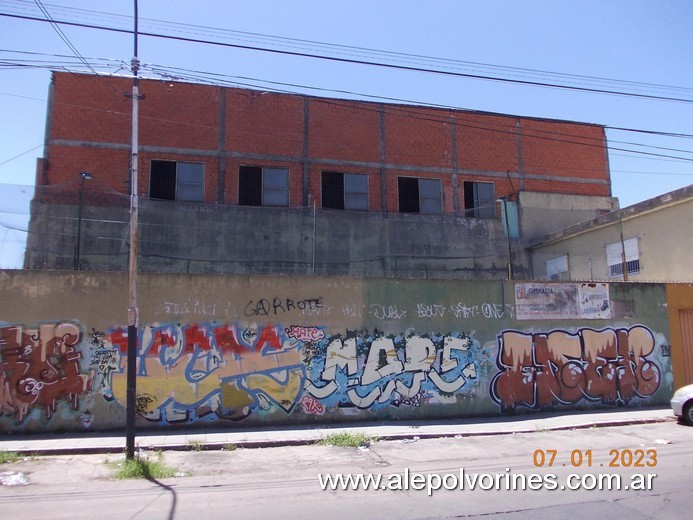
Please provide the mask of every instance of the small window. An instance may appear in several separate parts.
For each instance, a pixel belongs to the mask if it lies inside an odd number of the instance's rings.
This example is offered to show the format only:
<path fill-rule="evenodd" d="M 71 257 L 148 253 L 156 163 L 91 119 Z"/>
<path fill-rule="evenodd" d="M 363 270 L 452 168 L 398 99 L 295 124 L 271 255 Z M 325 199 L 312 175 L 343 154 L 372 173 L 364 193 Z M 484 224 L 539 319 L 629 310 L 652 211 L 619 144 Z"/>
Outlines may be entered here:
<path fill-rule="evenodd" d="M 204 195 L 204 165 L 200 163 L 193 163 L 159 160 L 152 160 L 150 175 L 150 198 L 155 199 L 202 202 Z"/>
<path fill-rule="evenodd" d="M 627 272 L 629 274 L 636 274 L 640 272 L 640 265 L 638 243 L 637 237 L 613 243 L 607 245 L 606 250 L 608 273 L 609 277 L 622 277 L 624 274 L 624 255 Z"/>
<path fill-rule="evenodd" d="M 568 266 L 568 256 L 564 254 L 563 256 L 547 260 L 546 263 L 546 271 L 547 275 L 550 280 L 565 280 L 569 279 Z"/>
<path fill-rule="evenodd" d="M 425 179 L 409 177 L 398 177 L 398 190 L 399 212 L 406 213 L 417 213 L 438 214 L 442 213 L 442 194 L 441 181 L 438 179 Z"/>
<path fill-rule="evenodd" d="M 254 206 L 288 206 L 288 170 L 283 168 L 266 168 L 250 166 L 241 166 L 239 170 L 239 205 Z"/>
<path fill-rule="evenodd" d="M 367 211 L 369 207 L 368 204 L 368 176 L 364 174 L 354 174 L 335 172 L 322 172 L 322 207 L 334 209 L 361 210 Z"/>
<path fill-rule="evenodd" d="M 477 218 L 496 218 L 495 187 L 494 183 L 482 182 L 477 182 L 465 181 L 463 186 L 464 190 L 464 194 L 465 216 Z"/>

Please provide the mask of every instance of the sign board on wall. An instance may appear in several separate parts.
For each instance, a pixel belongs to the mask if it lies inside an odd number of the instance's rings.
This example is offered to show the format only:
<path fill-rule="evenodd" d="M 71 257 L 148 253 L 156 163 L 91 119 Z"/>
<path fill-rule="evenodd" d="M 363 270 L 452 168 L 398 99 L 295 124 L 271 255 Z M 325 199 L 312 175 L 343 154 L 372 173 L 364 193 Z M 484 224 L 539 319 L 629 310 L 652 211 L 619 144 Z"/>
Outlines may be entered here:
<path fill-rule="evenodd" d="M 580 309 L 580 317 L 583 319 L 609 319 L 612 317 L 611 310 L 611 304 L 609 296 L 609 288 L 607 283 L 583 283 L 579 285 Z"/>
<path fill-rule="evenodd" d="M 516 316 L 518 320 L 573 319 L 611 319 L 611 309 L 608 284 L 602 283 L 516 283 L 515 288 L 515 296 Z"/>

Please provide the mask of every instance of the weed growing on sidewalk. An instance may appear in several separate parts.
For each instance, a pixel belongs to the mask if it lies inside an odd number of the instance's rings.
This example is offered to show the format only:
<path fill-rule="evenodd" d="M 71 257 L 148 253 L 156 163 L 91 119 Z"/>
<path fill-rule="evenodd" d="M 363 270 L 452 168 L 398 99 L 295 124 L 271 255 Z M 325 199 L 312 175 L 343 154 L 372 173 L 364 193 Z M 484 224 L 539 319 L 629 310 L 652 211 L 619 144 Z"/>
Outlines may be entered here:
<path fill-rule="evenodd" d="M 17 461 L 21 459 L 20 455 L 14 452 L 4 451 L 0 451 L 0 464 L 12 463 Z"/>
<path fill-rule="evenodd" d="M 204 449 L 204 445 L 202 441 L 198 440 L 190 440 L 188 443 L 188 448 L 193 451 L 201 451 Z"/>
<path fill-rule="evenodd" d="M 156 479 L 173 477 L 177 474 L 177 470 L 166 466 L 163 462 L 163 456 L 162 452 L 157 452 L 155 460 L 149 460 L 146 455 L 137 454 L 135 458 L 127 460 L 121 463 L 117 463 L 117 470 L 113 477 L 117 479 L 143 479 L 152 478 Z"/>
<path fill-rule="evenodd" d="M 344 447 L 355 447 L 368 446 L 368 445 L 378 439 L 370 437 L 363 433 L 340 432 L 338 433 L 330 434 L 316 442 L 317 445 Z"/>

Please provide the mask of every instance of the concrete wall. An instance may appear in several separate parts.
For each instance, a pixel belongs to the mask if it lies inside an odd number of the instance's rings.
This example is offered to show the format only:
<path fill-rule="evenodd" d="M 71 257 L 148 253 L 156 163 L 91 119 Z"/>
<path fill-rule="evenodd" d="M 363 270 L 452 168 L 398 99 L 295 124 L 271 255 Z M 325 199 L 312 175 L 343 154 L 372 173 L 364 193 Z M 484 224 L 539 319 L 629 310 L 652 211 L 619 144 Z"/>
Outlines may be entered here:
<path fill-rule="evenodd" d="M 572 225 L 595 218 L 616 208 L 618 203 L 614 198 L 605 196 L 601 197 L 561 194 L 551 194 L 536 192 L 521 192 L 519 197 L 521 212 L 521 230 L 525 243 L 541 238 L 545 235 Z"/>
<path fill-rule="evenodd" d="M 456 217 L 449 215 L 419 215 L 329 210 L 318 208 L 265 208 L 177 203 L 144 199 L 140 203 L 140 269 L 163 272 L 308 274 L 317 273 L 389 277 L 445 277 L 487 279 L 497 279 L 506 276 L 507 245 L 500 220 Z M 129 216 L 127 208 L 93 206 L 92 193 L 87 193 L 82 214 L 79 268 L 93 270 L 126 270 L 128 263 Z M 73 269 L 77 231 L 78 206 L 44 203 L 34 200 L 31 209 L 31 229 L 43 231 L 30 234 L 26 257 L 27 265 L 35 269 Z M 519 274 L 527 265 L 519 253 L 514 260 Z"/>
<path fill-rule="evenodd" d="M 381 279 L 283 277 L 247 277 L 140 274 L 138 284 L 140 314 L 137 392 L 138 428 L 231 427 L 237 424 L 306 424 L 357 420 L 426 419 L 583 408 L 666 404 L 673 391 L 666 292 L 664 285 L 623 284 L 609 286 L 610 319 L 518 319 L 515 285 L 505 282 L 398 281 Z M 0 429 L 16 432 L 119 429 L 124 427 L 127 348 L 127 274 L 112 273 L 4 271 L 0 273 L 0 363 Z M 569 286 L 544 286 L 539 293 L 565 290 Z M 532 286 L 522 293 L 537 294 Z"/>
<path fill-rule="evenodd" d="M 507 276 L 508 246 L 501 219 L 471 218 L 449 215 L 430 215 L 345 211 L 308 207 L 296 208 L 245 207 L 140 199 L 140 268 L 147 271 L 209 273 L 312 274 L 399 277 L 477 279 L 501 279 Z M 96 270 L 126 270 L 128 261 L 129 217 L 126 197 L 110 194 L 110 204 L 102 205 L 105 195 L 101 186 L 90 185 L 83 197 L 79 268 Z M 79 208 L 76 204 L 42 202 L 40 195 L 32 202 L 26 264 L 31 269 L 72 269 L 75 263 Z M 579 222 L 597 213 L 611 198 L 524 193 L 520 195 L 521 229 L 526 233 L 543 236 L 550 227 Z M 511 239 L 514 278 L 532 277 L 530 262 L 523 250 L 528 238 Z"/>

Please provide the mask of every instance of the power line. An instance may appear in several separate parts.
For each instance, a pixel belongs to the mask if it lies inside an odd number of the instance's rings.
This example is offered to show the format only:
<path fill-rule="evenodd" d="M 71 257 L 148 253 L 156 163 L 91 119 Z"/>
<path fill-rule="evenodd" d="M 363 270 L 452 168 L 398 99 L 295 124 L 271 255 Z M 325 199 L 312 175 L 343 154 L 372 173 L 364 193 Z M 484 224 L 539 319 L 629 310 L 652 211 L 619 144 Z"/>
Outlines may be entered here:
<path fill-rule="evenodd" d="M 91 66 L 82 55 L 61 29 L 58 24 L 61 23 L 55 21 L 40 0 L 34 0 L 34 2 L 39 8 L 45 17 L 45 21 L 48 21 L 58 35 L 79 60 L 93 73 L 102 78 L 103 81 L 111 87 L 115 89 L 115 87 L 109 83 L 106 79 L 98 75 L 96 71 Z"/>
<path fill-rule="evenodd" d="M 221 78 L 228 78 L 226 84 L 249 86 L 253 88 L 261 88 L 257 85 L 237 82 L 232 79 L 237 79 L 304 89 L 356 96 L 384 101 L 442 108 L 454 110 L 465 110 L 459 107 L 378 95 L 367 94 L 351 91 L 280 82 L 240 76 L 232 76 L 216 73 L 206 72 L 161 65 L 147 64 L 143 66 L 163 78 L 183 81 L 187 78 L 191 78 L 196 81 L 202 81 L 209 84 L 220 85 L 219 81 L 211 81 L 203 75 Z M 693 139 L 693 134 L 688 134 L 602 125 L 607 130 L 621 131 L 678 138 Z M 40 63 L 42 68 L 55 69 L 56 65 L 64 70 L 69 71 L 63 67 L 61 63 L 53 61 L 35 61 L 26 60 L 21 63 L 0 60 L 0 66 L 32 67 L 37 68 L 36 63 Z M 116 73 L 121 70 L 126 70 L 128 65 L 124 61 L 107 58 L 90 57 L 91 61 L 100 60 L 108 63 L 99 66 L 115 69 Z M 4 49 L 0 49 L 0 52 L 5 52 L 65 58 L 72 57 L 58 54 L 37 53 Z M 687 153 L 691 151 L 677 149 L 661 148 L 656 146 L 610 140 L 610 142 L 643 146 Z M 32 98 L 0 91 L 0 95 L 5 95 L 45 101 L 44 99 Z M 274 91 L 294 94 L 298 92 L 282 89 L 277 89 Z M 166 72 L 166 70 L 178 71 L 174 74 Z M 204 76 L 197 76 L 190 74 L 192 72 Z M 182 77 L 179 72 L 185 72 Z M 93 70 L 94 64 L 89 70 Z M 74 62 L 66 62 L 70 64 Z"/>
<path fill-rule="evenodd" d="M 597 147 L 602 148 L 603 144 L 601 139 L 595 139 L 552 131 L 535 130 L 535 133 L 523 132 L 523 138 L 536 138 L 569 144 Z M 389 114 L 413 119 L 426 120 L 437 123 L 450 123 L 448 118 L 443 119 L 430 116 L 422 116 L 413 112 L 413 108 L 391 106 L 384 110 Z M 646 155 L 689 162 L 693 159 L 689 158 L 617 147 L 608 144 L 609 150 L 621 151 L 632 154 Z M 458 126 L 487 131 L 516 137 L 516 132 L 480 126 L 486 124 L 482 121 L 476 121 L 474 125 L 455 120 Z M 352 109 L 355 108 L 354 103 L 359 101 L 341 101 L 334 99 L 312 97 L 316 101 Z M 380 111 L 380 108 L 371 108 L 367 103 L 357 106 L 361 110 Z M 439 105 L 435 107 L 461 111 L 457 115 L 464 116 L 464 109 Z M 209 126 L 177 121 L 170 121 L 175 123 L 203 127 Z M 636 146 L 658 148 L 663 148 L 637 143 L 627 143 Z M 297 94 L 294 92 L 285 90 L 273 89 L 279 92 Z M 167 78 L 172 78 L 173 76 L 159 72 L 158 74 Z M 668 150 L 678 150 L 684 153 L 693 153 L 687 150 L 673 149 Z M 153 120 L 167 121 L 163 119 L 149 117 Z M 81 107 L 93 110 L 102 110 L 91 107 Z M 571 140 L 570 137 L 579 138 L 580 141 Z M 421 105 L 422 109 L 431 105 Z M 233 85 L 238 85 L 238 81 L 234 81 Z M 594 145 L 590 143 L 584 141 L 594 141 Z M 670 132 L 663 135 L 671 136 Z M 180 76 L 174 77 L 180 81 Z M 677 134 L 682 137 L 686 134 Z M 654 133 L 652 130 L 647 133 Z M 555 136 L 560 135 L 561 139 Z M 120 115 L 128 115 L 124 113 Z"/>
<path fill-rule="evenodd" d="M 637 157 L 638 160 L 647 160 L 663 162 L 684 163 L 689 162 L 688 159 L 665 158 L 647 157 Z M 626 157 L 632 159 L 634 158 L 626 154 L 614 153 L 610 153 L 610 155 L 621 157 Z"/>
<path fill-rule="evenodd" d="M 8 163 L 33 151 L 42 146 L 43 146 L 43 142 L 42 144 L 37 145 L 32 148 L 21 153 L 1 162 L 0 161 L 0 166 L 4 165 Z"/>
<path fill-rule="evenodd" d="M 345 55 L 362 57 L 366 56 L 400 61 L 406 63 L 433 63 L 457 70 L 471 67 L 485 71 L 502 72 L 508 75 L 519 75 L 544 78 L 548 77 L 601 84 L 606 83 L 633 88 L 643 88 L 657 91 L 666 90 L 682 92 L 693 92 L 693 88 L 623 80 L 575 74 L 553 72 L 544 70 L 505 66 L 425 55 L 346 45 L 235 30 L 167 21 L 149 18 L 140 18 L 140 22 L 148 22 L 151 26 L 184 33 L 247 41 L 280 47 L 325 51 Z M 132 16 L 59 6 L 51 6 L 56 11 L 62 11 L 66 15 L 86 19 L 105 20 L 130 26 Z M 26 1 L 18 1 L 15 5 L 30 4 Z"/>
<path fill-rule="evenodd" d="M 532 137 L 557 142 L 603 148 L 602 139 L 595 139 L 552 131 L 533 130 L 535 133 L 522 132 L 523 137 Z M 422 116 L 414 113 L 414 108 L 389 106 L 385 111 L 395 115 L 400 115 L 414 119 L 423 120 L 440 123 L 450 123 L 449 118 L 436 118 L 432 116 Z M 682 157 L 617 147 L 608 145 L 608 149 L 649 156 L 672 158 L 684 161 L 693 161 L 693 158 Z M 484 130 L 516 137 L 515 131 L 508 131 L 495 128 L 487 128 L 479 125 L 485 123 L 477 121 L 473 124 L 467 124 L 461 123 L 456 120 L 455 125 L 475 129 Z M 353 102 L 321 98 L 313 98 L 323 103 L 353 108 Z M 437 105 L 422 105 L 422 108 L 433 106 L 437 108 L 460 111 L 464 115 L 464 110 L 456 107 Z M 361 110 L 367 110 L 380 112 L 380 108 L 372 108 L 365 105 L 357 107 Z M 580 138 L 580 142 L 562 138 L 567 137 Z M 284 90 L 276 90 L 285 93 L 296 93 Z M 648 145 L 632 144 L 636 146 L 650 147 Z M 583 141 L 597 141 L 593 144 Z M 693 153 L 686 150 L 680 150 L 685 153 Z M 289 86 L 297 87 L 298 85 L 293 84 Z M 393 97 L 387 100 L 394 101 Z M 560 138 L 554 137 L 557 135 L 562 136 Z M 543 133 L 547 136 L 538 135 Z M 274 84 L 279 82 L 268 82 Z M 668 132 L 666 135 L 672 136 Z"/>
<path fill-rule="evenodd" d="M 42 4 L 41 0 L 34 0 L 35 3 L 39 8 L 44 15 L 46 19 L 54 29 L 57 34 L 80 61 L 86 66 L 94 73 L 96 73 L 91 67 L 90 65 L 81 55 L 77 49 L 71 42 L 53 19 L 47 10 Z"/>
<path fill-rule="evenodd" d="M 619 170 L 611 170 L 611 173 L 622 173 L 635 174 L 650 175 L 683 176 L 693 176 L 693 172 L 687 173 L 663 172 L 651 172 L 641 171 Z"/>
<path fill-rule="evenodd" d="M 441 108 L 453 110 L 466 110 L 459 107 L 385 96 L 368 94 L 346 90 L 325 88 L 239 76 L 232 76 L 228 75 L 154 64 L 142 65 L 155 74 L 165 79 L 184 81 L 191 78 L 197 82 L 203 82 L 219 86 L 223 84 L 228 85 L 243 85 L 255 88 L 267 88 L 254 84 L 242 83 L 236 80 L 251 81 L 274 85 L 363 97 L 391 102 Z M 693 134 L 678 133 L 602 125 L 609 130 L 613 130 L 671 137 L 693 139 Z M 116 72 L 127 68 L 127 64 L 121 60 L 92 57 L 92 61 L 101 61 L 111 68 L 117 68 Z M 61 58 L 70 58 L 70 56 L 58 54 L 38 53 L 5 49 L 0 49 L 0 52 L 4 52 Z M 40 63 L 48 68 L 55 68 L 56 62 L 48 62 L 41 59 Z M 273 89 L 277 92 L 293 94 L 300 94 L 295 91 L 284 89 Z M 18 97 L 24 97 L 18 95 L 0 92 L 0 95 L 10 95 Z M 625 142 L 622 144 L 630 144 L 638 146 L 651 146 Z M 677 149 L 671 149 L 671 151 L 681 151 L 685 153 L 690 153 L 689 151 Z M 22 65 L 27 66 L 33 62 L 26 60 Z M 36 98 L 26 98 L 31 99 L 44 100 Z M 10 65 L 15 64 L 8 61 Z"/>
<path fill-rule="evenodd" d="M 367 97 L 372 97 L 398 102 L 414 103 L 419 106 L 401 106 L 391 105 L 383 110 L 392 115 L 437 123 L 450 123 L 449 117 L 436 117 L 429 115 L 423 116 L 415 111 L 421 108 L 437 108 L 456 111 L 456 126 L 492 132 L 498 134 L 504 134 L 515 138 L 517 132 L 499 129 L 495 124 L 477 120 L 472 123 L 464 123 L 463 119 L 465 112 L 476 112 L 446 105 L 430 105 L 422 102 L 377 96 L 344 91 L 338 92 Z M 249 79 L 255 81 L 264 82 L 274 85 L 285 85 L 296 88 L 313 89 L 325 91 L 329 89 L 255 79 L 208 73 L 177 68 L 169 68 L 176 71 L 175 75 L 165 72 L 167 68 L 163 66 L 154 65 L 146 67 L 163 78 L 181 81 L 191 77 L 196 81 L 211 82 L 203 76 L 208 75 L 215 77 L 214 85 L 230 84 L 236 86 L 244 84 L 234 79 Z M 544 131 L 536 128 L 533 133 L 525 130 L 522 135 L 526 138 L 535 138 L 564 143 L 603 148 L 603 139 L 596 139 L 553 131 Z M 366 111 L 380 112 L 381 108 L 365 103 L 354 100 L 342 100 L 330 98 L 310 97 L 319 102 L 352 109 L 356 108 Z M 689 162 L 691 158 L 616 147 L 608 145 L 608 149 L 634 154 L 665 158 Z M 668 132 L 660 132 L 618 128 L 618 130 L 643 132 L 643 133 L 663 135 L 671 137 L 690 137 L 686 134 L 675 134 Z M 161 118 L 148 117 L 154 121 L 165 121 L 207 128 L 209 126 L 186 122 L 165 120 Z M 276 92 L 301 95 L 295 91 L 284 89 L 268 88 Z M 624 143 L 642 147 L 664 149 L 660 147 L 636 143 Z M 667 149 L 671 151 L 679 151 L 683 153 L 693 153 L 687 150 L 675 149 Z M 491 116 L 509 116 L 505 114 L 482 113 Z M 102 110 L 91 107 L 80 107 L 98 111 Z M 529 117 L 513 116 L 528 119 L 539 119 Z M 121 113 L 124 117 L 129 114 Z M 257 88 L 257 84 L 251 86 Z M 358 102 L 358 106 L 353 105 Z M 81 105 L 72 105 L 78 107 Z"/>
<path fill-rule="evenodd" d="M 238 76 L 231 76 L 218 73 L 212 73 L 180 68 L 149 64 L 148 69 L 163 78 L 175 80 L 184 80 L 185 77 L 192 78 L 196 81 L 202 81 L 220 86 L 219 80 L 223 80 L 234 85 L 244 85 L 235 80 L 239 79 L 289 87 L 338 93 L 398 103 L 404 103 L 426 107 L 433 107 L 445 109 L 463 111 L 468 110 L 450 105 L 434 104 L 426 102 L 368 94 L 344 90 L 331 89 L 288 83 Z M 693 138 L 693 134 L 687 134 L 617 127 L 613 127 L 609 125 L 600 125 L 607 129 L 642 133 L 670 137 Z M 187 73 L 187 76 L 180 76 L 166 73 L 165 70 L 169 70 Z M 284 89 L 275 89 L 274 91 L 292 94 L 297 94 L 297 92 Z M 212 82 L 204 76 L 207 75 L 211 76 L 217 80 Z M 245 84 L 254 88 L 261 88 L 257 85 Z M 687 153 L 691 152 L 681 150 Z"/>
<path fill-rule="evenodd" d="M 653 135 L 659 135 L 663 136 L 693 139 L 693 135 L 689 134 L 679 133 L 663 132 L 648 130 L 636 129 L 621 127 L 605 126 L 609 129 L 631 132 L 641 133 Z"/>
<path fill-rule="evenodd" d="M 629 145 L 638 146 L 656 149 L 668 151 L 679 152 L 684 153 L 693 154 L 693 151 L 681 149 L 665 147 L 658 146 L 652 145 L 646 145 L 641 143 L 637 143 L 624 141 L 610 141 L 610 142 Z"/>
<path fill-rule="evenodd" d="M 28 228 L 24 228 L 18 227 L 1 222 L 0 221 L 0 225 L 8 230 L 12 230 L 15 231 L 28 233 Z"/>
<path fill-rule="evenodd" d="M 139 30 L 137 35 L 141 36 L 217 46 L 272 53 L 291 56 L 311 58 L 328 61 L 372 66 L 393 69 L 480 80 L 492 81 L 510 84 L 603 94 L 645 99 L 686 103 L 693 103 L 693 99 L 618 91 L 609 89 L 583 87 L 538 81 L 520 80 L 482 74 L 474 74 L 450 71 L 411 65 L 398 65 L 387 63 L 381 63 L 369 60 L 321 55 L 307 52 L 303 52 L 273 49 L 254 45 L 243 45 L 189 37 L 167 35 Z M 132 34 L 131 30 L 60 20 L 53 20 L 54 23 L 77 27 L 88 28 L 121 33 Z M 43 22 L 47 20 L 31 16 L 0 13 L 0 16 Z"/>

